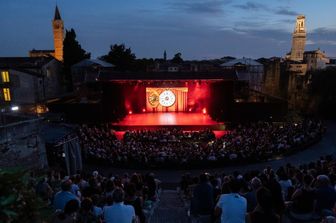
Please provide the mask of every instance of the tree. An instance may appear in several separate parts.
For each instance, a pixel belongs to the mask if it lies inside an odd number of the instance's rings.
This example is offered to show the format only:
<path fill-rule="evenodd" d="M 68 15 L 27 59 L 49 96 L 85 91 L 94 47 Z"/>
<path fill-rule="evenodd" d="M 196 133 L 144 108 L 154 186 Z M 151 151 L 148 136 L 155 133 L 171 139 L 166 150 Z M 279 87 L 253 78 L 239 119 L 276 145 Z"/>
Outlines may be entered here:
<path fill-rule="evenodd" d="M 83 60 L 84 59 L 89 59 L 90 57 L 90 53 L 88 53 L 84 50 L 76 39 L 76 34 L 74 29 L 69 29 L 71 30 L 66 30 L 66 33 L 65 38 L 63 44 L 63 55 L 64 63 L 65 75 L 65 80 L 68 85 L 71 86 L 72 81 L 71 76 L 71 66 Z"/>
<path fill-rule="evenodd" d="M 325 116 L 327 118 L 336 119 L 336 87 L 335 89 L 336 83 L 336 67 L 331 67 L 323 70 L 318 70 L 312 73 L 311 83 L 309 88 L 309 92 L 308 109 L 309 111 L 316 112 L 321 115 Z"/>
<path fill-rule="evenodd" d="M 182 55 L 179 51 L 179 53 L 175 54 L 172 60 L 171 61 L 171 62 L 176 63 L 178 64 L 183 63 Z"/>
<path fill-rule="evenodd" d="M 41 222 L 41 213 L 39 213 L 43 206 L 43 203 L 41 199 L 37 197 L 34 189 L 31 184 L 33 184 L 29 181 L 29 177 L 26 171 L 20 169 L 16 169 L 6 170 L 0 168 L 0 222 L 20 222 L 24 223 L 35 222 Z"/>
<path fill-rule="evenodd" d="M 131 48 L 126 48 L 124 44 L 115 44 L 110 46 L 110 50 L 108 54 L 101 57 L 101 59 L 114 65 L 115 65 L 115 69 L 121 71 L 125 71 L 134 70 L 135 68 L 135 62 L 136 57 L 134 53 L 132 53 Z"/>

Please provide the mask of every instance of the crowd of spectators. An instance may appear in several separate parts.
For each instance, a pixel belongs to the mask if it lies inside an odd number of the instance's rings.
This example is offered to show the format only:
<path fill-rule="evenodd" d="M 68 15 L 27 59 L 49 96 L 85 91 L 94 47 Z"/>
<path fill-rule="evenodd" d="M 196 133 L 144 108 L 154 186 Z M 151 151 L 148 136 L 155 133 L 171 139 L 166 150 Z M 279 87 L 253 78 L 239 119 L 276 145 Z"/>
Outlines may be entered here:
<path fill-rule="evenodd" d="M 63 176 L 60 172 L 52 171 L 47 176 L 36 183 L 36 192 L 41 198 L 53 208 L 54 213 L 51 222 L 54 223 L 101 223 L 99 222 L 111 223 L 117 222 L 124 223 L 129 223 L 133 222 L 142 223 L 148 222 L 147 219 L 151 212 L 155 203 L 157 203 L 160 184 L 160 181 L 155 178 L 153 174 L 144 175 L 136 173 L 131 175 L 125 174 L 121 176 L 110 175 L 109 177 L 104 177 L 96 171 L 88 175 L 79 174 L 71 176 Z"/>
<path fill-rule="evenodd" d="M 118 140 L 109 125 L 95 126 L 91 126 L 83 125 L 79 130 L 79 135 L 87 162 L 117 166 L 124 166 L 136 168 L 150 167 L 149 168 L 180 166 L 184 168 L 195 167 L 208 167 L 221 166 L 229 164 L 239 164 L 255 162 L 267 160 L 275 157 L 289 154 L 304 148 L 320 139 L 324 129 L 320 121 L 307 120 L 297 123 L 280 123 L 262 122 L 236 125 L 229 130 L 225 135 L 220 138 L 216 138 L 212 130 L 192 131 L 183 131 L 180 129 L 168 129 L 127 131 L 124 135 L 122 140 Z"/>
<path fill-rule="evenodd" d="M 266 167 L 263 171 L 248 171 L 244 173 L 236 172 L 229 174 L 213 174 L 203 173 L 198 177 L 194 177 L 190 174 L 183 175 L 180 184 L 181 191 L 185 200 L 190 202 L 190 215 L 193 222 L 202 222 L 206 223 L 215 222 L 230 223 L 228 222 L 243 223 L 259 223 L 302 222 L 336 222 L 335 216 L 336 192 L 336 160 L 331 156 L 321 157 L 318 161 L 295 167 L 290 163 L 275 170 L 270 167 Z"/>

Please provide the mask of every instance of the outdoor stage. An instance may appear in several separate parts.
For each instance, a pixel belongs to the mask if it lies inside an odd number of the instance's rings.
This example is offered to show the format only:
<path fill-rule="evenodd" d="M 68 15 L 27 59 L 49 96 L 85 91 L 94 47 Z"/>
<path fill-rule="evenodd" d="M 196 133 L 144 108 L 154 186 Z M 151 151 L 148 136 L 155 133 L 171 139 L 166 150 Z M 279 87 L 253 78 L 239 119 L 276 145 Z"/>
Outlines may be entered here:
<path fill-rule="evenodd" d="M 154 112 L 156 113 L 151 113 L 131 114 L 127 115 L 124 119 L 117 123 L 112 123 L 113 128 L 117 130 L 127 130 L 150 129 L 165 128 L 178 127 L 184 130 L 200 130 L 206 128 L 217 130 L 225 130 L 225 126 L 223 122 L 217 122 L 211 119 L 211 117 L 207 114 L 198 113 L 176 112 Z"/>

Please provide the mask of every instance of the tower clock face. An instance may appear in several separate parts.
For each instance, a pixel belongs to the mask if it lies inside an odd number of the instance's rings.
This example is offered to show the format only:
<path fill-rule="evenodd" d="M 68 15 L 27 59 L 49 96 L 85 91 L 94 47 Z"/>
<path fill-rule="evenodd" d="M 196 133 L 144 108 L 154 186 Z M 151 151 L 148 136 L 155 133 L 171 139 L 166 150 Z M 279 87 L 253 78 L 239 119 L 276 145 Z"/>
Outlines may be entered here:
<path fill-rule="evenodd" d="M 175 102 L 176 98 L 174 93 L 170 90 L 166 90 L 162 92 L 159 96 L 159 101 L 160 105 L 165 106 L 163 107 L 168 107 L 172 106 Z"/>

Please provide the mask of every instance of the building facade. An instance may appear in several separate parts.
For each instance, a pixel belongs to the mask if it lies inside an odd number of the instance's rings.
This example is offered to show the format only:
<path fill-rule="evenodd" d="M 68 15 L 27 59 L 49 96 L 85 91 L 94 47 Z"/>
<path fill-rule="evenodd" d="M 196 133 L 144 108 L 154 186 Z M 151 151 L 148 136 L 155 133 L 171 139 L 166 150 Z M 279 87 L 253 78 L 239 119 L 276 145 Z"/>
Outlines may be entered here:
<path fill-rule="evenodd" d="M 327 56 L 325 52 L 318 49 L 319 50 L 310 51 L 306 51 L 304 54 L 304 60 L 307 65 L 307 71 L 311 71 L 325 69 L 330 62 L 330 60 Z"/>
<path fill-rule="evenodd" d="M 0 100 L 0 104 L 5 107 L 18 106 L 29 109 L 36 109 L 36 106 L 43 104 L 46 101 L 50 99 L 56 98 L 63 94 L 64 90 L 63 90 L 61 74 L 62 72 L 62 66 L 61 62 L 52 57 L 4 57 L 0 59 L 0 66 L 1 80 L 0 85 L 1 89 Z"/>

